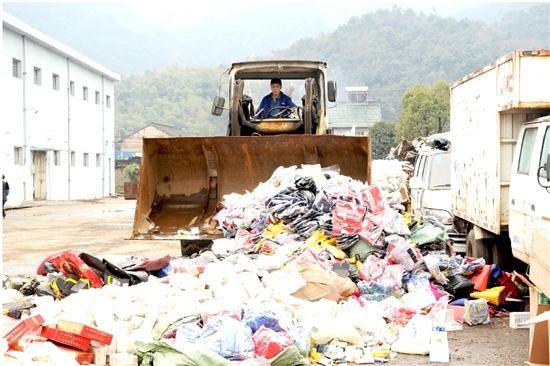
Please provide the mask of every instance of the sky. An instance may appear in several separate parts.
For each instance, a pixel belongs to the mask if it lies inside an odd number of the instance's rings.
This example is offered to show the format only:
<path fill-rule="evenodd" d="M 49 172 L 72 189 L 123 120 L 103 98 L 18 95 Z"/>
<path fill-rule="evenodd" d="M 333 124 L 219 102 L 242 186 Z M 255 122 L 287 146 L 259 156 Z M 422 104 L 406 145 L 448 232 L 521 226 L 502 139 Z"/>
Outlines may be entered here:
<path fill-rule="evenodd" d="M 266 5 L 266 1 L 252 0 L 210 1 L 196 1 L 190 2 L 161 0 L 161 1 L 128 1 L 120 1 L 138 13 L 145 19 L 151 23 L 173 29 L 192 23 L 196 23 L 205 19 L 214 14 L 226 13 L 230 13 L 240 8 L 254 6 L 260 4 Z M 358 1 L 326 1 L 299 1 L 301 3 L 309 3 L 313 6 L 325 8 L 327 17 L 334 16 L 334 10 L 337 10 L 338 15 L 335 21 L 339 23 L 344 23 L 352 16 L 358 14 L 360 9 L 366 6 L 373 8 L 389 6 L 387 2 Z M 398 3 L 411 7 L 416 10 L 422 10 L 430 13 L 432 8 L 440 6 L 445 2 L 437 1 L 411 1 Z M 298 3 L 298 1 L 278 0 L 278 4 L 285 3 L 280 12 L 279 17 L 284 18 L 285 11 L 292 11 L 292 4 Z"/>

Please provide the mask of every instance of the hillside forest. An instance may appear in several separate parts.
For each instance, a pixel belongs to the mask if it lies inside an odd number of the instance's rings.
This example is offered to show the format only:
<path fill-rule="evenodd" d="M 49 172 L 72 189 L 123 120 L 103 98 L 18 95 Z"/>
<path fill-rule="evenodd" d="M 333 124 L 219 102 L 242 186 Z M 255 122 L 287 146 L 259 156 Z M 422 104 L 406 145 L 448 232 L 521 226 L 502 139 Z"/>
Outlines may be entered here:
<path fill-rule="evenodd" d="M 408 101 L 413 100 L 414 91 L 426 93 L 436 90 L 448 90 L 445 86 L 514 50 L 544 49 L 549 47 L 549 3 L 539 3 L 526 10 L 514 10 L 507 13 L 500 20 L 489 25 L 482 22 L 421 13 L 397 7 L 387 10 L 382 9 L 351 19 L 333 32 L 299 40 L 286 49 L 281 49 L 262 56 L 257 54 L 253 59 L 309 59 L 325 61 L 334 70 L 339 89 L 339 100 L 344 96 L 343 88 L 347 86 L 369 86 L 369 99 L 380 99 L 382 107 L 382 119 L 397 124 L 406 117 L 400 115 Z M 211 116 L 210 112 L 213 99 L 217 96 L 220 85 L 220 76 L 229 65 L 222 65 L 206 67 L 183 67 L 176 60 L 164 68 L 139 74 L 123 75 L 120 83 L 116 85 L 116 139 L 122 138 L 150 123 L 155 122 L 182 128 L 191 136 L 226 134 L 227 111 L 220 117 Z M 227 96 L 227 78 L 222 78 L 221 85 L 222 96 Z M 407 127 L 397 125 L 398 136 L 407 134 Z M 441 116 L 438 123 L 445 123 L 445 116 Z"/>

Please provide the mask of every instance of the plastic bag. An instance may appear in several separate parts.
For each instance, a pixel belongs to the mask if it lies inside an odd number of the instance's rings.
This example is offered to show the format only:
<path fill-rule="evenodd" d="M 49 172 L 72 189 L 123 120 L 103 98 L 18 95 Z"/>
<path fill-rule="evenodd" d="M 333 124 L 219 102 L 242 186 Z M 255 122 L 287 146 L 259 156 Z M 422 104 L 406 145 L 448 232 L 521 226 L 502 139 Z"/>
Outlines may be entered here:
<path fill-rule="evenodd" d="M 252 338 L 255 348 L 255 354 L 261 357 L 272 358 L 276 356 L 285 349 L 293 345 L 292 337 L 286 331 L 279 331 L 277 332 L 271 329 L 262 326 L 253 334 Z"/>
<path fill-rule="evenodd" d="M 227 316 L 235 319 L 240 322 L 241 318 L 241 306 L 237 302 L 229 301 L 226 299 L 212 299 L 208 300 L 201 304 L 201 314 L 203 321 L 205 325 L 217 317 L 223 316 Z"/>
<path fill-rule="evenodd" d="M 426 266 L 433 277 L 439 284 L 445 285 L 448 283 L 448 279 L 442 274 L 439 268 L 439 260 L 436 256 L 428 255 L 423 257 Z"/>
<path fill-rule="evenodd" d="M 272 272 L 262 278 L 265 285 L 271 288 L 276 291 L 287 294 L 291 294 L 297 291 L 306 285 L 306 281 L 301 276 L 297 269 L 293 268 L 287 268 Z"/>
<path fill-rule="evenodd" d="M 243 310 L 243 315 L 242 322 L 250 328 L 254 332 L 258 331 L 261 327 L 265 327 L 277 331 L 285 330 L 286 331 L 293 328 L 294 324 L 291 314 L 283 308 L 281 304 L 269 299 L 251 301 Z"/>
<path fill-rule="evenodd" d="M 370 255 L 366 260 L 358 271 L 359 277 L 364 280 L 369 282 L 374 281 L 381 277 L 385 270 L 387 263 L 385 260 L 377 258 L 376 256 Z"/>
<path fill-rule="evenodd" d="M 231 362 L 217 354 L 208 348 L 202 345 L 191 345 L 185 344 L 181 347 L 175 348 L 164 342 L 151 342 L 147 343 L 136 340 L 133 354 L 138 355 L 139 364 L 143 366 L 163 365 L 164 366 L 199 366 L 206 365 L 231 366 Z"/>
<path fill-rule="evenodd" d="M 327 344 L 334 339 L 356 345 L 360 343 L 361 339 L 361 335 L 359 333 L 352 324 L 339 322 L 336 318 L 327 318 L 322 325 L 318 325 L 318 330 L 315 336 L 315 342 L 322 345 Z"/>
<path fill-rule="evenodd" d="M 415 314 L 422 314 L 422 313 L 412 308 L 405 306 L 397 306 L 392 309 L 391 314 L 391 319 L 392 323 L 401 326 L 405 327 L 409 322 Z"/>
<path fill-rule="evenodd" d="M 387 205 L 386 199 L 384 198 L 381 190 L 378 186 L 370 185 L 363 189 L 361 192 L 363 194 L 363 198 L 364 202 L 368 203 L 369 211 L 374 214 L 383 212 L 386 209 Z"/>
<path fill-rule="evenodd" d="M 221 356 L 230 360 L 241 360 L 254 357 L 254 344 L 252 340 L 252 332 L 248 327 L 236 319 L 229 316 L 221 316 L 213 319 L 205 325 L 198 341 L 206 346 Z"/>
<path fill-rule="evenodd" d="M 403 265 L 399 264 L 387 265 L 381 277 L 377 281 L 384 285 L 389 285 L 392 289 L 397 290 L 402 288 L 403 269 Z"/>
<path fill-rule="evenodd" d="M 372 301 L 372 300 L 376 301 L 380 301 L 390 296 L 392 289 L 391 285 L 383 285 L 377 282 L 371 282 L 361 281 L 356 284 L 362 296 L 367 300 Z"/>
<path fill-rule="evenodd" d="M 338 200 L 336 203 L 333 213 L 333 232 L 336 234 L 357 234 L 361 232 L 362 228 L 362 222 L 366 211 L 365 207 L 349 202 Z"/>
<path fill-rule="evenodd" d="M 465 300 L 465 313 L 463 319 L 471 326 L 481 324 L 489 324 L 490 322 L 489 311 L 487 301 L 486 299 L 480 299 L 478 300 Z"/>
<path fill-rule="evenodd" d="M 411 271 L 418 267 L 423 261 L 423 257 L 417 247 L 413 246 L 409 243 L 404 245 L 398 246 L 391 252 L 391 257 L 398 263 L 402 264 L 407 271 Z"/>

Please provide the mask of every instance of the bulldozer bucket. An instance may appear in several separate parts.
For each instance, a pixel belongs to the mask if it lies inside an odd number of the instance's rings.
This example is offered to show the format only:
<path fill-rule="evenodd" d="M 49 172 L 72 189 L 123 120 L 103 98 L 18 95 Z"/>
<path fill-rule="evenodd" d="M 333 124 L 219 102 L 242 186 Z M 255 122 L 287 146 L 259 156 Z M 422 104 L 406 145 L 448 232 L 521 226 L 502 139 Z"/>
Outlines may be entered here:
<path fill-rule="evenodd" d="M 341 174 L 363 182 L 370 182 L 371 149 L 369 136 L 307 135 L 276 135 L 278 136 L 185 137 L 143 138 L 143 150 L 134 223 L 131 239 L 207 240 L 223 237 L 221 231 L 216 228 L 217 224 L 213 217 L 222 206 L 219 201 L 227 194 L 253 191 L 260 183 L 268 180 L 279 166 L 286 167 L 305 164 L 319 164 L 323 167 L 338 165 Z"/>

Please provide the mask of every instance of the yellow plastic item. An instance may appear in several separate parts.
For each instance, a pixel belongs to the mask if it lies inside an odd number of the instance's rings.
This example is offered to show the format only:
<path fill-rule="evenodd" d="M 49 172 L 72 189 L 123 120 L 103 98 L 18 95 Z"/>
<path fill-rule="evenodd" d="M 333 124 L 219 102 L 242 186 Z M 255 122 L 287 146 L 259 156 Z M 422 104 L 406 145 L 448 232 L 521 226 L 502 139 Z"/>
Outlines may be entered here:
<path fill-rule="evenodd" d="M 470 294 L 470 297 L 478 299 L 484 298 L 490 303 L 497 306 L 505 300 L 506 296 L 506 290 L 505 286 L 499 286 L 479 292 L 474 292 Z"/>
<path fill-rule="evenodd" d="M 270 239 L 274 238 L 280 234 L 284 232 L 288 232 L 290 231 L 288 227 L 286 226 L 281 222 L 275 224 L 272 223 L 268 225 L 264 232 L 262 233 L 262 237 L 268 238 Z"/>

